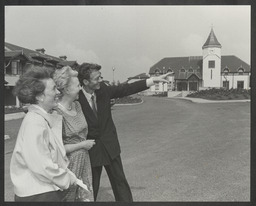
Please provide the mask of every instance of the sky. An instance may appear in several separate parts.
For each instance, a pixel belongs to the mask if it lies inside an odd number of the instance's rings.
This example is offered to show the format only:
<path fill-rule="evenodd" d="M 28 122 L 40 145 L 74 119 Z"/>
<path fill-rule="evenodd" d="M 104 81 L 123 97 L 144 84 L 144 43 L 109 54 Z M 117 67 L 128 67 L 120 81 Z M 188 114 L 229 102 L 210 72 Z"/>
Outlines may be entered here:
<path fill-rule="evenodd" d="M 202 56 L 202 47 L 206 40 L 212 27 L 216 36 L 222 47 L 222 55 L 235 55 L 250 65 L 251 49 L 251 8 L 249 5 L 241 6 L 189 6 L 184 6 L 5 6 L 5 41 L 20 46 L 30 49 L 44 48 L 46 54 L 57 56 L 66 55 L 68 60 L 75 60 L 80 64 L 84 62 L 95 63 L 102 65 L 101 73 L 104 79 L 112 82 L 113 80 L 122 82 L 127 80 L 127 78 L 142 73 L 148 74 L 150 68 L 163 58 L 168 57 Z"/>

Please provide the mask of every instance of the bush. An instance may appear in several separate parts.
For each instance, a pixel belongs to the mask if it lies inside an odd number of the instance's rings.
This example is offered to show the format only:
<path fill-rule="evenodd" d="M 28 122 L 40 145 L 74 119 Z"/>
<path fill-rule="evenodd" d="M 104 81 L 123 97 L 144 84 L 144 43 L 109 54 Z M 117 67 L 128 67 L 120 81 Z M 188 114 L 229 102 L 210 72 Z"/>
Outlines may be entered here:
<path fill-rule="evenodd" d="M 126 104 L 137 103 L 141 103 L 142 101 L 142 99 L 140 98 L 138 98 L 130 96 L 125 96 L 127 97 L 119 98 L 115 99 L 115 104 Z"/>
<path fill-rule="evenodd" d="M 152 95 L 152 96 L 161 97 L 167 97 L 167 92 L 160 92 L 162 93 L 157 93 Z"/>
<path fill-rule="evenodd" d="M 8 114 L 21 112 L 25 112 L 25 108 L 21 107 L 11 106 L 5 106 L 5 114 Z"/>
<path fill-rule="evenodd" d="M 195 92 L 187 95 L 187 97 L 198 98 L 208 99 L 213 100 L 221 100 L 230 99 L 228 100 L 237 99 L 250 99 L 250 90 L 240 89 L 232 89 L 228 90 L 223 88 L 219 89 L 213 88 L 212 89 L 204 90 Z"/>

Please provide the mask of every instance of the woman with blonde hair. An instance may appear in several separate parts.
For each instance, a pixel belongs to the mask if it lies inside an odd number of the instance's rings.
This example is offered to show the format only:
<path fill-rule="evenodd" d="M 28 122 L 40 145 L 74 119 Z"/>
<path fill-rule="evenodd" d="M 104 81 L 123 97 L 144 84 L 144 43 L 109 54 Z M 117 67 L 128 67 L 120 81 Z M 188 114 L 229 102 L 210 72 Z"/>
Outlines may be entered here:
<path fill-rule="evenodd" d="M 22 122 L 18 135 L 12 156 L 10 166 L 10 173 L 12 182 L 14 186 L 15 201 L 20 202 L 60 202 L 61 200 L 60 190 L 65 190 L 75 183 L 77 179 L 73 173 L 67 168 L 69 162 L 67 158 L 64 146 L 62 140 L 62 115 L 50 114 L 53 108 L 57 106 L 58 95 L 60 94 L 53 80 L 45 68 L 39 67 L 41 68 L 33 68 L 25 73 L 17 82 L 14 91 L 14 93 L 22 103 L 29 104 L 28 111 Z"/>
<path fill-rule="evenodd" d="M 82 111 L 80 103 L 76 101 L 78 98 L 78 94 L 81 89 L 79 81 L 77 77 L 78 73 L 69 66 L 66 66 L 56 70 L 53 75 L 53 78 L 59 91 L 61 92 L 61 96 L 58 103 L 58 107 L 55 109 L 57 113 L 63 115 L 63 141 L 70 163 L 68 167 L 73 173 L 87 185 L 88 191 L 80 187 L 76 186 L 71 186 L 68 190 L 63 192 L 63 201 L 93 201 L 92 177 L 90 160 L 88 150 L 92 148 L 95 143 L 94 140 L 87 140 L 88 126 L 85 118 Z"/>

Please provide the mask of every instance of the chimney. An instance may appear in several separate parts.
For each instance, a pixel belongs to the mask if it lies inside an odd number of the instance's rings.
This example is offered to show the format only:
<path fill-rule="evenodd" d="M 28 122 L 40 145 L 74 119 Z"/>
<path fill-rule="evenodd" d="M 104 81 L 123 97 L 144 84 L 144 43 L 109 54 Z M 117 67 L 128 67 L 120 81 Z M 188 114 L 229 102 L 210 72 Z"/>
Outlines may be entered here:
<path fill-rule="evenodd" d="M 43 48 L 41 48 L 39 49 L 34 50 L 43 54 L 45 53 L 45 49 Z"/>
<path fill-rule="evenodd" d="M 59 56 L 59 58 L 63 59 L 61 60 L 66 60 L 67 58 L 67 56 L 63 55 L 64 56 Z"/>

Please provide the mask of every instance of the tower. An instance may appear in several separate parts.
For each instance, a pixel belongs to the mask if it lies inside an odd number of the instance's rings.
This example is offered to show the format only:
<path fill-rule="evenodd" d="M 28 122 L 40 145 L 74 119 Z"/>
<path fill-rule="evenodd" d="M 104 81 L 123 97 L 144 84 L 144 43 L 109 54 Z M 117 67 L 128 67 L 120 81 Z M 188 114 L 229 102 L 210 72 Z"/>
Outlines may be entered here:
<path fill-rule="evenodd" d="M 221 85 L 221 45 L 218 41 L 214 33 L 213 29 L 212 27 L 209 35 L 205 43 L 202 48 L 203 56 L 203 67 L 202 69 L 203 87 L 220 87 Z"/>

